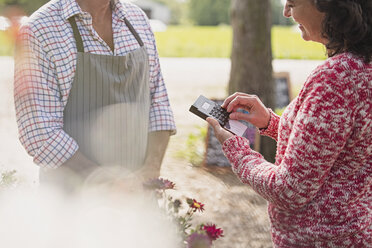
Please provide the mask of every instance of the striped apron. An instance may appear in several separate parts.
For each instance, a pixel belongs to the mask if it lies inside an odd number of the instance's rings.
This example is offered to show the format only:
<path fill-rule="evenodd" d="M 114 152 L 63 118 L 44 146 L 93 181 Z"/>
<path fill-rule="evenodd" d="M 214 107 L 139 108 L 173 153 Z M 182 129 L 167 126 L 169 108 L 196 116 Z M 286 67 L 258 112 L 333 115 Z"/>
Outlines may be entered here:
<path fill-rule="evenodd" d="M 79 146 L 79 151 L 91 160 L 102 166 L 116 166 L 130 170 L 135 170 L 143 164 L 146 153 L 148 134 L 148 124 L 150 103 L 149 80 L 149 62 L 146 50 L 141 38 L 126 18 L 125 22 L 141 47 L 123 56 L 102 55 L 85 53 L 82 39 L 77 27 L 75 20 L 72 16 L 69 20 L 72 27 L 77 46 L 77 65 L 75 75 L 64 112 L 64 131 L 72 137 Z M 40 178 L 48 176 L 41 173 Z"/>

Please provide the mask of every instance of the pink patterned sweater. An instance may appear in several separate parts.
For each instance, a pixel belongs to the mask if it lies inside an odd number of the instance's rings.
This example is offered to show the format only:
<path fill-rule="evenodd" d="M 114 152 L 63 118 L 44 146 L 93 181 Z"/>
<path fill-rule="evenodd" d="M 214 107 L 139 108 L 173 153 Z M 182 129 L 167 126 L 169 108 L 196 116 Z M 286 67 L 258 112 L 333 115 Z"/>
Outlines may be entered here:
<path fill-rule="evenodd" d="M 224 153 L 231 163 L 233 170 L 243 183 L 250 185 L 254 190 L 269 202 L 268 210 L 271 223 L 271 231 L 274 247 L 372 247 L 372 115 L 372 63 L 366 64 L 360 59 L 348 53 L 344 53 L 326 60 L 324 64 L 315 69 L 309 77 L 297 98 L 291 102 L 281 117 L 272 113 L 269 127 L 260 133 L 277 140 L 276 164 L 269 163 L 258 153 L 250 149 L 248 140 L 235 136 L 225 141 L 223 145 Z"/>

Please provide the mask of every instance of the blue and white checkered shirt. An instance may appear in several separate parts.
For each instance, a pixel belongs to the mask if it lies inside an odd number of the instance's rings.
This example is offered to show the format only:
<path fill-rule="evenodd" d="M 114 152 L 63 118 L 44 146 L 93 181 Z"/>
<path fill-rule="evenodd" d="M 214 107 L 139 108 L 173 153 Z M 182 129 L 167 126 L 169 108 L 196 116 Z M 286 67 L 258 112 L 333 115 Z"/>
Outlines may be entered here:
<path fill-rule="evenodd" d="M 91 14 L 83 12 L 75 0 L 53 0 L 42 7 L 31 16 L 28 21 L 21 29 L 19 34 L 15 59 L 15 82 L 14 91 L 15 105 L 20 138 L 21 142 L 29 154 L 33 157 L 36 164 L 47 167 L 58 167 L 71 157 L 78 150 L 78 145 L 74 139 L 63 131 L 63 111 L 67 101 L 74 77 L 77 59 L 77 49 L 72 29 L 68 21 L 69 17 L 77 15 L 76 21 L 83 40 L 85 52 L 104 55 L 124 55 L 139 48 L 139 44 L 124 22 L 124 16 L 129 20 L 142 39 L 147 50 L 150 66 L 150 84 L 151 103 L 149 119 L 149 131 L 171 130 L 175 133 L 176 128 L 166 89 L 161 71 L 153 33 L 150 28 L 148 20 L 143 11 L 134 5 L 116 0 L 112 0 L 112 23 L 114 43 L 114 53 L 110 48 L 98 35 L 93 28 Z"/>

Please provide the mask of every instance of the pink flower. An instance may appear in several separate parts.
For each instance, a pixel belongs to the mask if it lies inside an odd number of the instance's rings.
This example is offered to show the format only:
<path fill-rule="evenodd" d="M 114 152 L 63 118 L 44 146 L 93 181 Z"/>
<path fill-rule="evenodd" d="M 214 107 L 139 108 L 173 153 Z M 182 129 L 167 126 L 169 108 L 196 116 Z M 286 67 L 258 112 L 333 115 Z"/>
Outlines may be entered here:
<path fill-rule="evenodd" d="M 144 183 L 143 182 L 143 186 L 147 189 L 154 190 L 159 190 L 174 189 L 175 185 L 174 183 L 166 179 L 160 178 L 153 178 L 155 179 L 151 179 Z"/>
<path fill-rule="evenodd" d="M 187 202 L 192 209 L 193 207 L 193 209 L 195 213 L 198 209 L 201 212 L 205 211 L 204 210 L 204 204 L 201 203 L 196 201 L 197 200 L 188 198 L 187 201 Z"/>
<path fill-rule="evenodd" d="M 208 225 L 203 225 L 201 229 L 205 231 L 206 231 L 207 234 L 209 238 L 213 241 L 221 237 L 223 237 L 223 230 L 221 228 L 217 228 L 215 224 L 206 224 Z"/>
<path fill-rule="evenodd" d="M 210 248 L 212 244 L 212 242 L 209 237 L 205 234 L 201 234 L 196 232 L 193 232 L 187 239 L 187 248 Z"/>

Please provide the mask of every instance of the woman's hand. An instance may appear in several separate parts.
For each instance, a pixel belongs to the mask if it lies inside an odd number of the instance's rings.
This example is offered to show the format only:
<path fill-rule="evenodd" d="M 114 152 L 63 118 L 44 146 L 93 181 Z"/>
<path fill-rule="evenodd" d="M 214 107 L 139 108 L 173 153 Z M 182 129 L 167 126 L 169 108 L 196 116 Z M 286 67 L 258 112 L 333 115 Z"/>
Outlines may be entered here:
<path fill-rule="evenodd" d="M 223 144 L 225 140 L 235 135 L 221 127 L 218 121 L 215 119 L 211 117 L 208 117 L 206 120 L 212 127 L 214 130 L 216 138 L 218 139 L 221 144 Z"/>
<path fill-rule="evenodd" d="M 231 112 L 230 119 L 241 120 L 248 121 L 249 122 L 258 128 L 267 128 L 269 124 L 270 116 L 270 112 L 264 105 L 258 97 L 254 95 L 250 95 L 245 93 L 241 93 L 237 92 L 227 98 L 222 105 L 223 108 L 227 109 L 228 112 Z M 248 111 L 249 113 L 236 112 L 238 108 Z"/>

